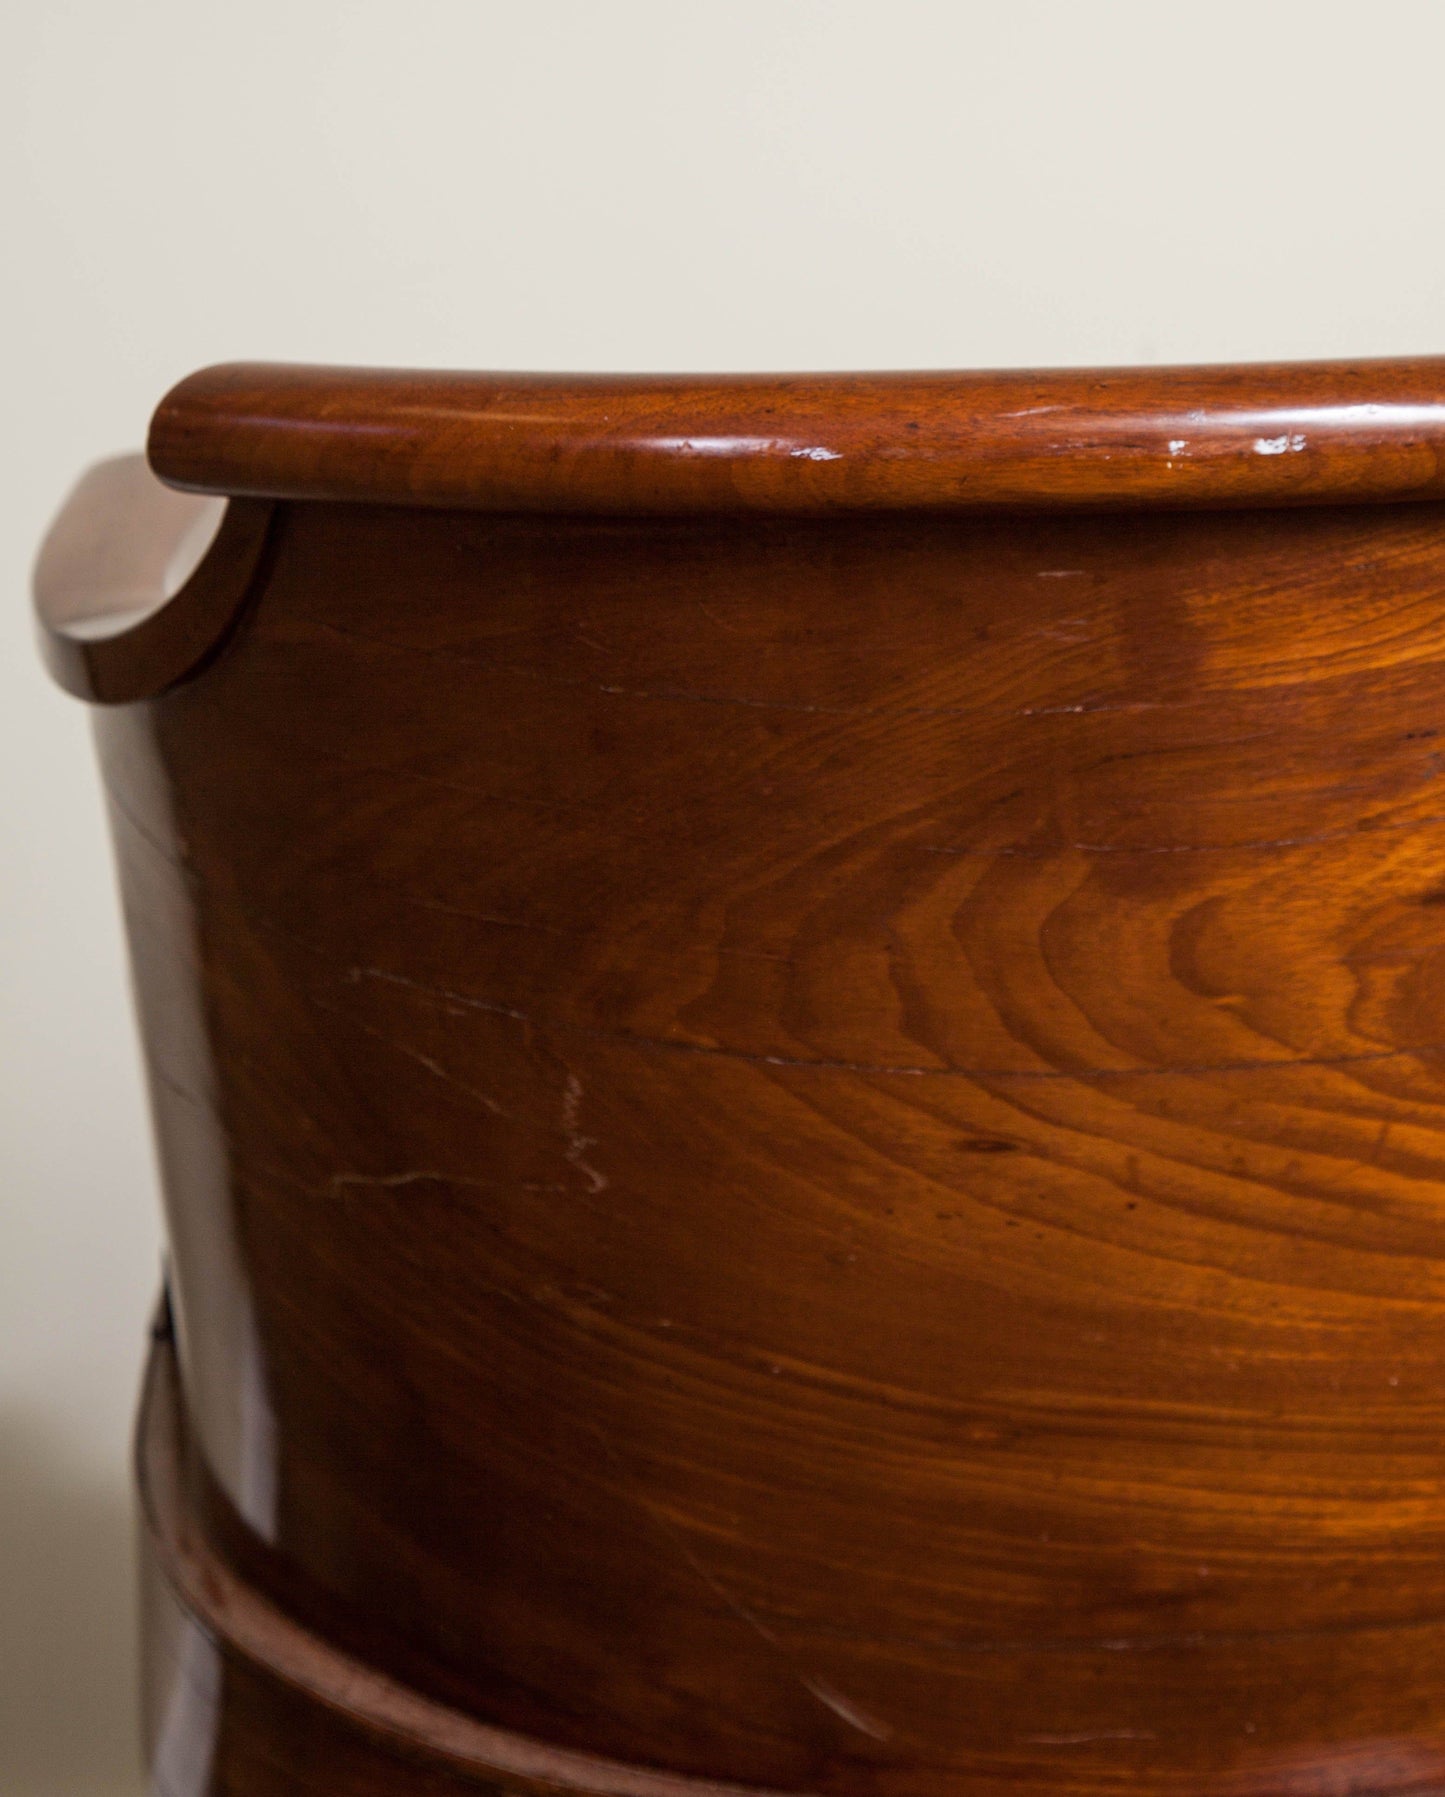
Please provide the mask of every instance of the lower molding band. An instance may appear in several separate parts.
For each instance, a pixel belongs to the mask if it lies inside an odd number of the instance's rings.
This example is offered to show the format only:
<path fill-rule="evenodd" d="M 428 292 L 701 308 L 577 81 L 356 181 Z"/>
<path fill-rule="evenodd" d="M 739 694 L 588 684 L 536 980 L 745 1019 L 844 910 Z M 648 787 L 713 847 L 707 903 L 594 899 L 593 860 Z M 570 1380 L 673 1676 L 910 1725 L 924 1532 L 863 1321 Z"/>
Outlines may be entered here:
<path fill-rule="evenodd" d="M 776 1797 L 758 1789 L 663 1773 L 554 1747 L 493 1727 L 411 1689 L 318 1637 L 238 1576 L 206 1541 L 186 1503 L 181 1476 L 181 1394 L 173 1344 L 162 1336 L 153 1343 L 145 1379 L 137 1438 L 137 1467 L 150 1585 L 147 1651 L 152 1781 L 161 1797 L 267 1797 L 315 1787 L 333 1797 L 442 1797 L 479 1788 L 533 1797 L 567 1791 L 593 1797 Z"/>

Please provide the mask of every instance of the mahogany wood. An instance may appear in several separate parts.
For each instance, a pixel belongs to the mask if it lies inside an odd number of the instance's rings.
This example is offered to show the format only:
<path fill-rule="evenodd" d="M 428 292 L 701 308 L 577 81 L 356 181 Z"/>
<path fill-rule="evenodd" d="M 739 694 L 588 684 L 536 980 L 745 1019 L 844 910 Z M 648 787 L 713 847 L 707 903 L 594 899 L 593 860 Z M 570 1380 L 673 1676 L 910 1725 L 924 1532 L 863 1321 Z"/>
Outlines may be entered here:
<path fill-rule="evenodd" d="M 142 1506 L 141 1565 L 148 1645 L 144 1714 L 147 1751 L 156 1786 L 163 1791 L 210 1787 L 260 1797 L 288 1797 L 299 1788 L 349 1792 L 382 1769 L 402 1789 L 468 1793 L 482 1783 L 524 1797 L 567 1790 L 602 1797 L 767 1797 L 741 1787 L 679 1778 L 530 1742 L 420 1696 L 308 1631 L 244 1580 L 215 1552 L 189 1510 L 184 1489 L 185 1420 L 169 1328 L 158 1332 L 148 1366 L 138 1427 L 137 1473 Z"/>
<path fill-rule="evenodd" d="M 274 507 L 254 500 L 216 501 L 176 492 L 158 481 L 140 456 L 130 454 L 97 464 L 79 481 L 47 536 L 33 578 L 41 650 L 56 681 L 77 696 L 109 704 L 149 697 L 196 670 L 222 640 L 259 569 Z"/>
<path fill-rule="evenodd" d="M 933 509 L 1263 505 L 1445 497 L 1445 359 L 1248 367 L 775 377 L 592 377 L 393 371 L 236 364 L 204 370 L 183 382 L 160 404 L 151 429 L 150 458 L 162 476 L 182 486 L 231 494 L 534 511 L 660 513 Z"/>
<path fill-rule="evenodd" d="M 1073 512 L 1064 430 L 1030 512 L 814 510 L 816 464 L 762 452 L 733 511 L 651 438 L 627 466 L 561 450 L 553 476 L 528 424 L 510 488 L 502 442 L 403 398 L 392 376 L 205 376 L 157 425 L 163 471 L 181 474 L 174 419 L 192 418 L 190 477 L 277 500 L 265 555 L 200 671 L 98 714 L 164 1175 L 183 1404 L 147 1410 L 155 1716 L 204 1688 L 194 1751 L 155 1750 L 164 1797 L 447 1793 L 538 1778 L 600 1792 L 711 1781 L 855 1797 L 983 1794 L 1425 1792 L 1445 1781 L 1445 701 L 1445 504 L 1271 506 L 1223 450 L 1211 511 L 1161 507 L 1163 473 L 1130 472 L 1135 510 Z M 1260 413 L 1437 404 L 1438 363 L 1380 374 L 1220 372 Z M 1415 453 L 1361 429 L 1315 470 L 1394 499 Z M 679 443 L 716 418 L 717 386 L 669 388 Z M 1108 377 L 1142 416 L 1168 412 L 1175 375 Z M 866 436 L 863 378 L 837 388 L 840 427 Z M 555 387 L 569 432 L 600 390 Z M 960 456 L 981 380 L 958 380 Z M 936 438 L 953 429 L 942 377 L 931 388 Z M 658 516 L 685 491 L 713 509 Z"/>

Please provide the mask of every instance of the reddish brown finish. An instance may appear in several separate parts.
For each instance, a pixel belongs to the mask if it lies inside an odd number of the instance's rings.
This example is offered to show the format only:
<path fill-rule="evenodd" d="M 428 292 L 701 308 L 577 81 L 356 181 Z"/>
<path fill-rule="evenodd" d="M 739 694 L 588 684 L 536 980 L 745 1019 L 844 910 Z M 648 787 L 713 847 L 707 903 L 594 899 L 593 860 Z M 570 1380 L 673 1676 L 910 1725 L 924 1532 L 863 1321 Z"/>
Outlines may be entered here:
<path fill-rule="evenodd" d="M 149 1646 L 145 1715 L 148 1756 L 160 1789 L 191 1788 L 203 1764 L 216 1788 L 255 1797 L 286 1796 L 313 1779 L 329 1790 L 352 1790 L 354 1780 L 388 1767 L 394 1789 L 475 1792 L 477 1779 L 523 1797 L 568 1790 L 603 1797 L 750 1797 L 745 1788 L 678 1778 L 541 1746 L 428 1700 L 305 1630 L 246 1582 L 209 1544 L 185 1502 L 180 1389 L 171 1341 L 162 1333 L 151 1350 L 139 1420 L 136 1464 L 142 1511 L 141 1550 Z"/>
<path fill-rule="evenodd" d="M 158 408 L 149 443 L 153 466 L 177 485 L 222 493 L 517 511 L 665 513 L 1247 506 L 1445 498 L 1445 359 L 1247 367 L 774 377 L 592 377 L 391 371 L 238 364 L 204 370 L 180 384 Z"/>
<path fill-rule="evenodd" d="M 225 637 L 260 567 L 274 507 L 246 498 L 220 504 L 173 491 L 158 481 L 141 457 L 131 455 L 96 464 L 78 483 L 46 538 L 33 578 L 41 650 L 56 681 L 75 695 L 105 704 L 152 697 L 196 670 Z"/>
<path fill-rule="evenodd" d="M 220 1739 L 208 1772 L 158 1772 L 167 1797 L 272 1797 L 322 1779 L 334 1797 L 389 1797 L 508 1782 L 499 1752 L 608 1759 L 590 1790 L 652 1773 L 854 1797 L 984 1794 L 1424 1792 L 1445 1779 L 1445 904 L 1445 505 L 1026 516 L 529 516 L 290 501 L 224 652 L 158 698 L 99 713 L 165 1178 L 189 1454 L 183 1491 L 152 1514 L 157 1556 L 211 1651 Z M 411 1714 L 482 1731 L 443 1764 L 375 1696 L 399 1690 Z M 275 1627 L 238 1637 L 235 1602 Z"/>

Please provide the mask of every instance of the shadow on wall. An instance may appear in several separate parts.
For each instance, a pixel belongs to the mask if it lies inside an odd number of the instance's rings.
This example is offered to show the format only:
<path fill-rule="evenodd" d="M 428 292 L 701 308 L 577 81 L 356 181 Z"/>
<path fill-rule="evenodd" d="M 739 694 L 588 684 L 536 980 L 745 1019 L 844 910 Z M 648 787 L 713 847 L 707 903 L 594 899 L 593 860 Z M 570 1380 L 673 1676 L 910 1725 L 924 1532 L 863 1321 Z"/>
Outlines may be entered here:
<path fill-rule="evenodd" d="M 35 1417 L 12 1413 L 0 1417 L 0 1791 L 7 1797 L 142 1797 L 137 1720 L 136 1608 L 131 1502 L 119 1475 L 113 1486 L 77 1469 L 52 1427 Z"/>

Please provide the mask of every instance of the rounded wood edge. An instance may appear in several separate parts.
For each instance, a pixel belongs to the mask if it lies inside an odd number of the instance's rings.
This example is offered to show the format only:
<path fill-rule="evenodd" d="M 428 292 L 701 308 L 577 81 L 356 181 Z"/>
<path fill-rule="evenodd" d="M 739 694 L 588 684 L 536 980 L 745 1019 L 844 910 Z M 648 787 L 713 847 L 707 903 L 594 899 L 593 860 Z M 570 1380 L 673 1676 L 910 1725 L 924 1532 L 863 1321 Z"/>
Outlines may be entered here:
<path fill-rule="evenodd" d="M 78 697 L 108 705 L 153 697 L 197 670 L 223 642 L 249 593 L 269 536 L 275 505 L 255 498 L 213 499 L 178 492 L 158 480 L 141 455 L 129 455 L 95 464 L 76 484 L 48 532 L 36 562 L 33 579 L 35 618 L 43 657 L 56 682 Z"/>
<path fill-rule="evenodd" d="M 1206 508 L 1416 500 L 1445 497 L 1445 358 L 1273 365 L 1001 372 L 679 377 L 535 375 L 229 363 L 194 373 L 165 396 L 153 418 L 148 453 L 161 477 L 184 489 L 272 497 L 534 512 L 669 514 L 764 511 L 802 514 L 891 510 Z"/>
<path fill-rule="evenodd" d="M 181 1474 L 183 1419 L 179 1373 L 169 1329 L 162 1323 L 153 1332 L 137 1427 L 136 1465 L 142 1522 L 155 1563 L 172 1595 L 211 1639 L 347 1729 L 380 1742 L 379 1750 L 432 1761 L 463 1778 L 521 1793 L 574 1792 L 594 1797 L 778 1797 L 763 1790 L 658 1772 L 550 1746 L 486 1724 L 416 1692 L 353 1657 L 303 1627 L 238 1576 L 205 1539 L 186 1502 Z"/>

